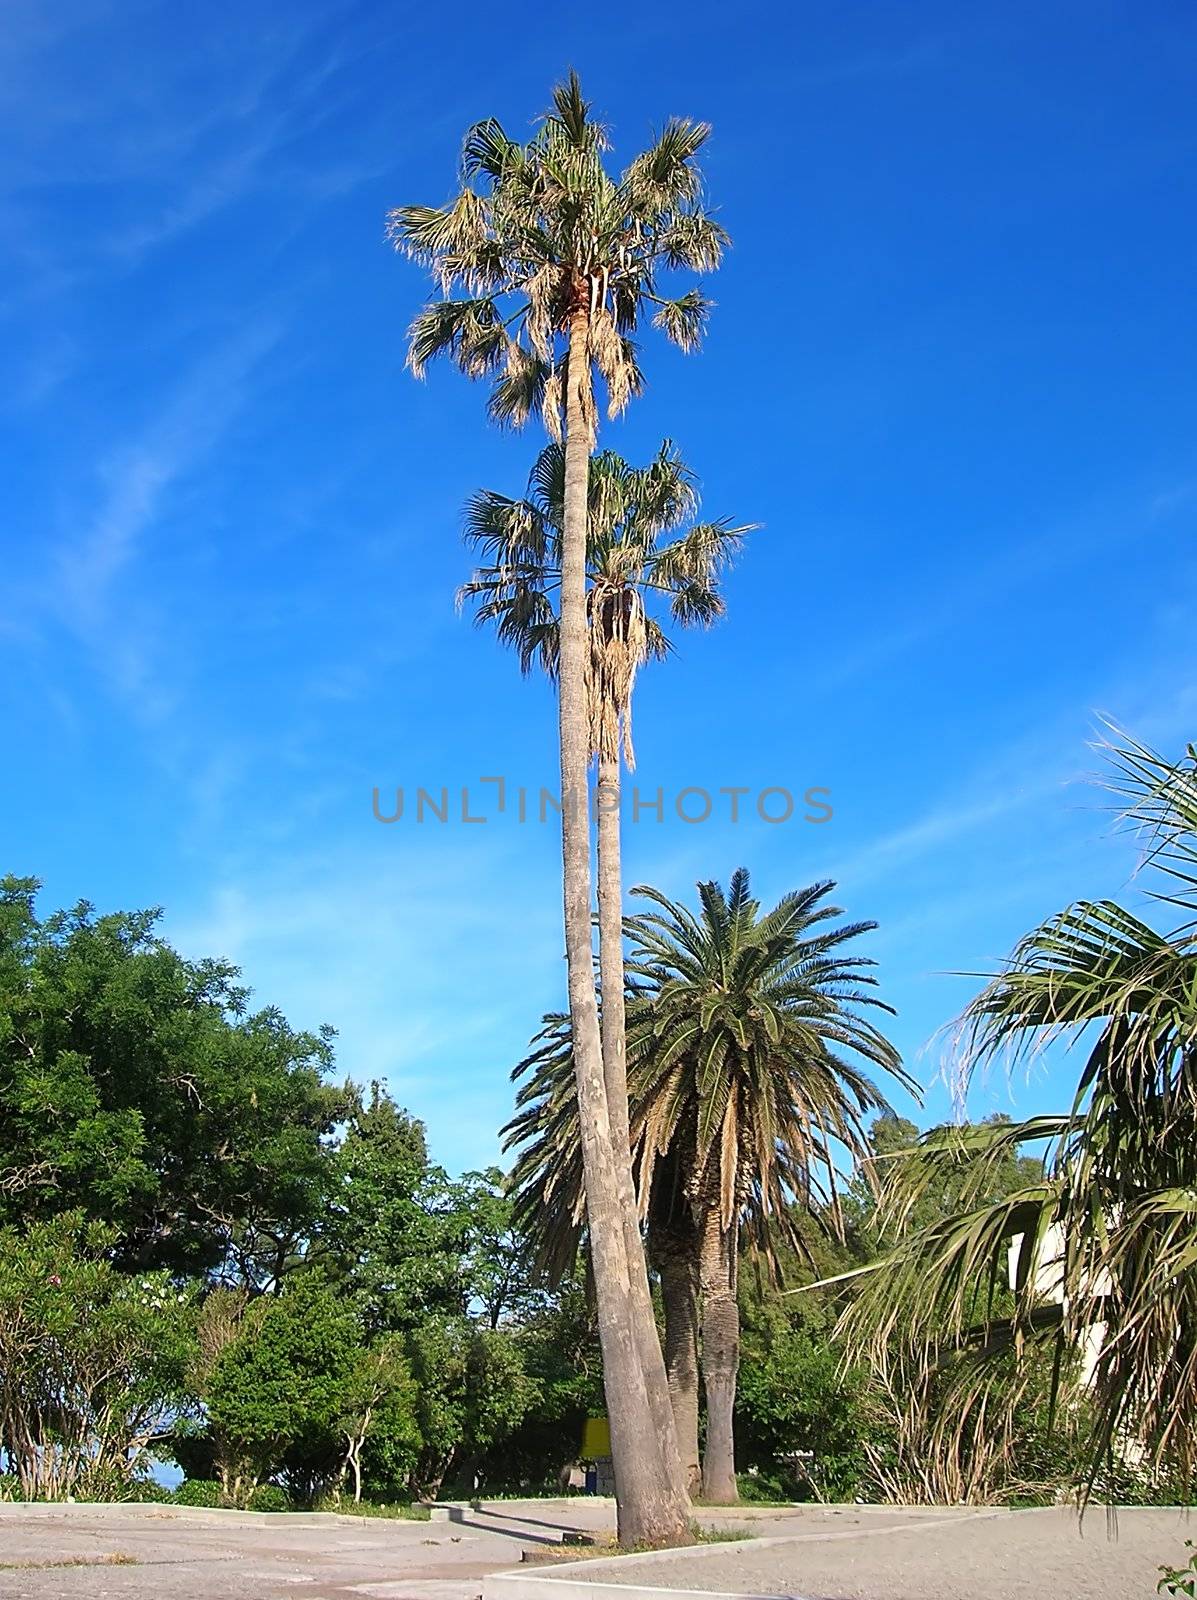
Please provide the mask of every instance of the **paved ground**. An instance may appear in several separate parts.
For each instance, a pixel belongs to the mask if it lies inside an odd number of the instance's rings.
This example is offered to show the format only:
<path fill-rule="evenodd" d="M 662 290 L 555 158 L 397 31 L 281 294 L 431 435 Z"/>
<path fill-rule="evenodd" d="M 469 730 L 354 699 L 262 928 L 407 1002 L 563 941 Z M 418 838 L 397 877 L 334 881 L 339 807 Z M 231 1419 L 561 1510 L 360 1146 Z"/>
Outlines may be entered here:
<path fill-rule="evenodd" d="M 1182 1563 L 1185 1538 L 1197 1539 L 1197 1516 L 1178 1510 L 1122 1509 L 1109 1526 L 1103 1509 L 1091 1510 L 1079 1527 L 1075 1512 L 1061 1508 L 1010 1512 L 927 1510 L 901 1523 L 882 1523 L 865 1516 L 844 1527 L 833 1526 L 834 1514 L 799 1533 L 793 1525 L 767 1529 L 791 1535 L 781 1540 L 761 1538 L 743 1546 L 707 1547 L 700 1556 L 630 1558 L 593 1575 L 602 1582 L 761 1596 L 802 1596 L 809 1600 L 1055 1600 L 1152 1600 L 1161 1562 Z"/>
<path fill-rule="evenodd" d="M 0 1503 L 0 1598 L 14 1600 L 271 1600 L 299 1593 L 314 1600 L 472 1600 L 480 1594 L 483 1573 L 520 1562 L 523 1551 L 560 1545 L 563 1529 L 603 1532 L 614 1522 L 611 1502 L 579 1499 L 553 1503 L 504 1503 L 487 1512 L 456 1511 L 452 1521 L 420 1522 L 290 1514 L 272 1516 L 155 1506 L 25 1506 Z M 50 1561 L 128 1556 L 131 1564 L 52 1567 Z"/>
<path fill-rule="evenodd" d="M 485 1574 L 520 1566 L 522 1552 L 543 1555 L 560 1546 L 562 1530 L 604 1532 L 613 1522 L 610 1501 L 574 1499 L 560 1502 L 495 1503 L 479 1511 L 456 1510 L 451 1522 L 396 1522 L 296 1515 L 261 1516 L 148 1506 L 0 1506 L 0 1598 L 13 1600 L 280 1600 L 284 1596 L 318 1600 L 476 1600 Z M 546 1600 L 565 1577 L 601 1582 L 606 1600 L 620 1600 L 616 1584 L 824 1600 L 1101 1600 L 1150 1600 L 1160 1561 L 1181 1559 L 1185 1537 L 1197 1538 L 1197 1518 L 1170 1511 L 1119 1512 L 1116 1542 L 1108 1540 L 1104 1512 L 1093 1512 L 1078 1535 L 1075 1516 L 1066 1512 L 979 1513 L 964 1511 L 808 1507 L 790 1511 L 703 1513 L 703 1520 L 756 1534 L 748 1545 L 704 1547 L 696 1553 L 522 1568 Z M 51 1567 L 48 1562 L 115 1555 L 131 1558 L 129 1564 Z"/>

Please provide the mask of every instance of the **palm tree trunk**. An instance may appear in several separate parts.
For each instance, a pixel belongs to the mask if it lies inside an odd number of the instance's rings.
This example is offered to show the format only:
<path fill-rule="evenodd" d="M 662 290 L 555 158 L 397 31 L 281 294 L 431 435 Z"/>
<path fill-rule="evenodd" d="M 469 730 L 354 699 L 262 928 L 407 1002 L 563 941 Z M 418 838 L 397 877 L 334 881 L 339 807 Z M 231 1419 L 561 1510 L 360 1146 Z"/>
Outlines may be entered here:
<path fill-rule="evenodd" d="M 698 1439 L 699 1397 L 698 1326 L 698 1275 L 691 1229 L 683 1235 L 677 1228 L 650 1225 L 650 1247 L 660 1279 L 665 1322 L 664 1357 L 670 1401 L 685 1482 L 691 1496 L 702 1487 Z"/>
<path fill-rule="evenodd" d="M 660 1443 L 663 1464 L 677 1498 L 687 1503 L 692 1485 L 684 1466 L 667 1372 L 656 1325 L 632 1172 L 626 1071 L 620 794 L 621 778 L 619 758 L 600 759 L 597 798 L 599 946 L 602 997 L 601 1034 L 604 1080 L 616 1165 L 636 1320 L 637 1339 L 651 1408 Z"/>
<path fill-rule="evenodd" d="M 618 1169 L 620 1160 L 630 1168 L 627 1146 L 618 1152 L 612 1142 L 594 978 L 591 915 L 590 837 L 587 784 L 590 748 L 586 685 L 588 651 L 585 606 L 588 477 L 590 445 L 584 406 L 589 389 L 588 311 L 584 285 L 571 317 L 566 399 L 565 475 L 560 606 L 559 717 L 562 804 L 563 897 L 569 997 L 587 1208 L 616 1488 L 619 1537 L 623 1544 L 661 1545 L 681 1541 L 686 1535 L 686 1507 L 672 1491 L 649 1401 L 637 1332 L 637 1309 L 627 1248 Z"/>
<path fill-rule="evenodd" d="M 734 1456 L 734 1413 L 739 1357 L 739 1316 L 736 1292 L 736 1222 L 724 1227 L 718 1194 L 707 1197 L 700 1223 L 699 1279 L 702 1302 L 702 1366 L 707 1416 L 707 1430 L 703 1466 L 703 1500 L 711 1504 L 735 1504 L 738 1500 Z"/>

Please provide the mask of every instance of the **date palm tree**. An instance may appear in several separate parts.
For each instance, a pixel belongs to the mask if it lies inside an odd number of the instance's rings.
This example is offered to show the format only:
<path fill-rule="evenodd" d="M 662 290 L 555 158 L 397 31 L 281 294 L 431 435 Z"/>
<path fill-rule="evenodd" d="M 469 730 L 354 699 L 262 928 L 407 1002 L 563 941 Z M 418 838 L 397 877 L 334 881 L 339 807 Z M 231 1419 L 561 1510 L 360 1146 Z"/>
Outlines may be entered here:
<path fill-rule="evenodd" d="M 643 1255 L 623 1223 L 634 1202 L 628 1156 L 611 1132 L 591 949 L 590 828 L 586 798 L 590 743 L 587 699 L 586 554 L 589 467 L 597 432 L 596 388 L 605 387 L 608 413 L 616 416 L 643 384 L 633 335 L 646 320 L 685 351 L 697 347 L 710 303 L 694 286 L 673 297 L 661 291 L 662 280 L 675 272 L 700 273 L 717 267 L 727 240 L 722 228 L 703 208 L 697 157 L 710 132 L 705 124 L 677 118 L 616 177 L 604 163 L 608 142 L 571 72 L 530 141 L 515 141 L 491 118 L 466 134 L 458 196 L 442 207 L 403 205 L 389 215 L 394 244 L 433 269 L 441 293 L 414 319 L 408 362 L 418 376 L 435 356 L 446 355 L 468 376 L 491 379 L 490 413 L 501 424 L 521 425 L 536 410 L 564 452 L 558 695 L 562 804 L 563 895 L 569 995 L 598 1313 L 614 1457 L 621 1540 L 659 1545 L 685 1536 L 687 1507 L 650 1306 Z"/>
<path fill-rule="evenodd" d="M 843 948 L 874 923 L 826 925 L 842 913 L 826 899 L 835 885 L 821 882 L 785 897 L 767 914 L 751 895 L 747 872 L 738 870 L 726 894 L 713 882 L 699 884 L 699 916 L 650 888 L 633 890 L 656 908 L 627 920 L 629 1094 L 639 1200 L 658 1260 L 676 1267 L 679 1242 L 689 1250 L 689 1275 L 661 1268 L 667 1347 L 676 1359 L 670 1373 L 684 1457 L 698 1446 L 685 1381 L 699 1331 L 708 1428 L 701 1480 L 704 1498 L 717 1504 L 735 1501 L 733 1417 L 739 1354 L 736 1294 L 741 1231 L 746 1222 L 762 1247 L 775 1229 L 791 1237 L 795 1214 L 837 1214 L 838 1161 L 866 1158 L 865 1117 L 888 1106 L 863 1065 L 879 1067 L 912 1088 L 893 1047 L 863 1012 L 880 1007 L 868 960 Z M 570 1095 L 568 1019 L 550 1018 L 516 1074 L 525 1078 L 507 1144 L 524 1146 L 513 1173 L 518 1212 L 533 1232 L 549 1270 L 561 1270 L 570 1258 L 583 1220 L 576 1155 L 576 1104 Z"/>
<path fill-rule="evenodd" d="M 1078 901 L 1030 932 L 964 1013 L 959 1036 L 962 1084 L 985 1060 L 1026 1060 L 1053 1043 L 1075 1042 L 1088 1051 L 1071 1106 L 1065 1114 L 928 1136 L 905 1163 L 895 1163 L 884 1195 L 885 1213 L 896 1230 L 947 1167 L 966 1178 L 962 1210 L 902 1236 L 892 1251 L 866 1272 L 844 1327 L 859 1353 L 899 1354 L 923 1371 L 948 1359 L 962 1370 L 958 1406 L 984 1405 L 999 1364 L 992 1358 L 1013 1349 L 1019 1359 L 1046 1345 L 1054 1360 L 1059 1396 L 1073 1415 L 1089 1416 L 1087 1494 L 1119 1455 L 1191 1484 L 1197 1464 L 1197 870 L 1197 745 L 1175 764 L 1131 739 L 1107 746 L 1124 814 L 1147 841 L 1146 861 L 1157 882 L 1150 897 L 1180 923 L 1165 932 L 1115 900 Z M 989 1173 L 1019 1147 L 1043 1150 L 1037 1175 L 997 1203 L 986 1201 Z M 998 1315 L 994 1290 L 1009 1278 L 1014 1308 Z"/>

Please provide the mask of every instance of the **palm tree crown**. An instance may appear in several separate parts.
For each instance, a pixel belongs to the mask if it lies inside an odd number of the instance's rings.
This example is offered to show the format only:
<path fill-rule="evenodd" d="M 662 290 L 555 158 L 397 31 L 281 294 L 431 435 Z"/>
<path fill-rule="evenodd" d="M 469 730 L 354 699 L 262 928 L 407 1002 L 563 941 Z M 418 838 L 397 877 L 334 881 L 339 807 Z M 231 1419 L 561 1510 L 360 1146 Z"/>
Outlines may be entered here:
<path fill-rule="evenodd" d="M 642 1193 L 650 1192 L 654 1163 L 680 1139 L 689 1149 L 692 1191 L 717 1195 L 721 1222 L 726 1229 L 747 1205 L 760 1218 L 784 1218 L 790 1199 L 835 1206 L 837 1149 L 859 1159 L 868 1151 L 863 1118 L 888 1104 L 864 1069 L 876 1066 L 912 1087 L 895 1049 L 862 1011 L 891 1009 L 874 994 L 873 962 L 844 948 L 876 924 L 865 922 L 830 924 L 842 912 L 825 901 L 835 885 L 824 881 L 787 895 L 767 914 L 750 892 L 748 873 L 740 868 L 726 893 L 714 882 L 699 884 L 699 916 L 650 888 L 635 890 L 659 909 L 630 918 L 628 1052 Z"/>
<path fill-rule="evenodd" d="M 634 764 L 631 731 L 631 697 L 637 670 L 648 659 L 662 659 L 673 649 L 657 612 L 682 626 L 711 623 L 726 610 L 718 585 L 751 525 L 733 526 L 730 519 L 691 522 L 699 507 L 695 477 L 668 439 L 648 466 L 634 467 L 609 450 L 593 458 L 588 481 L 587 612 L 591 643 L 589 683 L 593 751 L 602 758 L 614 760 L 621 745 L 629 766 Z M 459 603 L 472 603 L 478 624 L 494 623 L 499 639 L 517 650 L 524 673 L 538 663 L 554 679 L 558 671 L 560 634 L 553 594 L 560 584 L 565 467 L 564 448 L 552 443 L 537 457 L 524 499 L 514 499 L 491 490 L 480 491 L 467 503 L 465 533 L 482 562 L 459 592 Z"/>
<path fill-rule="evenodd" d="M 460 192 L 445 206 L 402 205 L 388 215 L 394 245 L 432 268 L 445 298 L 429 302 L 410 327 L 409 366 L 420 376 L 431 358 L 446 353 L 468 376 L 492 378 L 490 413 L 499 423 L 520 425 L 538 409 L 552 437 L 560 439 L 565 375 L 563 343 L 575 311 L 585 309 L 590 361 L 605 381 L 609 414 L 617 415 L 643 384 L 632 335 L 647 312 L 656 328 L 686 351 L 697 346 L 710 304 L 696 287 L 672 298 L 659 292 L 659 278 L 673 271 L 704 273 L 717 268 L 728 238 L 704 207 L 696 157 L 710 134 L 706 123 L 672 118 L 651 147 L 636 157 L 617 178 L 607 171 L 602 158 L 609 145 L 603 127 L 593 119 L 572 71 L 529 142 L 513 141 L 494 118 L 472 126 L 463 145 Z M 597 420 L 589 382 L 581 397 L 592 435 Z"/>
<path fill-rule="evenodd" d="M 895 1049 L 860 1009 L 890 1010 L 875 994 L 870 959 L 846 952 L 845 945 L 876 925 L 870 922 L 829 924 L 842 913 L 825 900 L 835 885 L 824 881 L 786 896 L 767 915 L 750 895 L 748 873 L 739 869 L 726 896 L 717 883 L 701 883 L 699 917 L 647 886 L 632 890 L 659 909 L 624 919 L 629 940 L 627 1018 L 630 1105 L 641 1211 L 647 1214 L 659 1161 L 671 1149 L 678 1155 L 690 1199 L 714 1189 L 725 1228 L 742 1212 L 764 1245 L 772 1227 L 788 1230 L 794 1201 L 802 1212 L 834 1206 L 842 1160 L 868 1156 L 863 1119 L 888 1104 L 861 1064 L 879 1068 L 913 1089 Z M 571 1260 L 583 1212 L 568 1017 L 550 1015 L 514 1075 L 525 1080 L 517 1097 L 517 1114 L 504 1129 L 506 1148 L 522 1147 L 511 1178 L 519 1213 L 553 1273 Z"/>

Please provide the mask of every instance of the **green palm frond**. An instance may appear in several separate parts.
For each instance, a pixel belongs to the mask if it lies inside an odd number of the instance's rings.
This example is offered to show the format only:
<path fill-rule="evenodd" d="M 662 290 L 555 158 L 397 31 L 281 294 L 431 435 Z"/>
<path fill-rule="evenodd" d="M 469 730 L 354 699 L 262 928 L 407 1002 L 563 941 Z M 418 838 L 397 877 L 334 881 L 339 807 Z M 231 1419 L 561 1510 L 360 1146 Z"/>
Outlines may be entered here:
<path fill-rule="evenodd" d="M 1197 1474 L 1197 977 L 1197 942 L 1192 925 L 1188 861 L 1197 858 L 1197 751 L 1172 764 L 1131 739 L 1109 748 L 1127 822 L 1147 838 L 1145 865 L 1161 873 L 1168 888 L 1156 901 L 1185 906 L 1186 923 L 1163 933 L 1114 901 L 1078 901 L 1021 939 L 1009 961 L 967 1008 L 957 1035 L 963 1080 L 988 1060 L 1026 1061 L 1059 1039 L 1087 1050 L 1069 1112 L 1006 1126 L 938 1131 L 894 1165 L 885 1182 L 881 1213 L 898 1241 L 867 1277 L 845 1325 L 855 1347 L 876 1355 L 897 1340 L 911 1369 L 968 1346 L 979 1356 L 969 1369 L 973 1395 L 982 1395 L 995 1370 L 985 1351 L 1048 1346 L 1064 1387 L 1085 1395 L 1093 1420 L 1088 1440 L 1090 1489 L 1111 1459 L 1128 1449 L 1190 1482 Z M 946 1163 L 966 1172 L 965 1210 L 908 1235 L 901 1232 L 920 1195 L 934 1192 Z M 1042 1180 L 996 1202 L 985 1198 L 988 1171 L 1015 1147 L 1042 1148 Z M 999 1316 L 994 1312 L 999 1289 L 1012 1299 Z"/>
<path fill-rule="evenodd" d="M 866 1118 L 887 1106 L 884 1094 L 867 1074 L 870 1067 L 913 1089 L 893 1046 L 858 1012 L 857 987 L 846 979 L 862 959 L 838 947 L 871 924 L 848 925 L 840 939 L 826 924 L 832 883 L 816 884 L 763 913 L 742 868 L 724 892 L 715 882 L 699 885 L 699 914 L 650 887 L 632 892 L 654 908 L 625 920 L 629 943 L 626 1004 L 629 1107 L 642 1212 L 651 1216 L 653 1187 L 667 1155 L 692 1198 L 715 1194 L 725 1227 L 740 1218 L 765 1251 L 773 1233 L 796 1242 L 794 1211 L 826 1223 L 834 1216 L 843 1162 L 867 1156 Z M 521 1149 L 512 1182 L 543 1259 L 569 1260 L 580 1222 L 573 1184 L 580 1182 L 568 1022 L 551 1017 L 518 1069 L 517 1117 L 506 1128 L 509 1147 Z M 548 1211 L 543 1203 L 551 1181 L 559 1209 Z M 819 953 L 807 957 L 808 936 Z"/>

